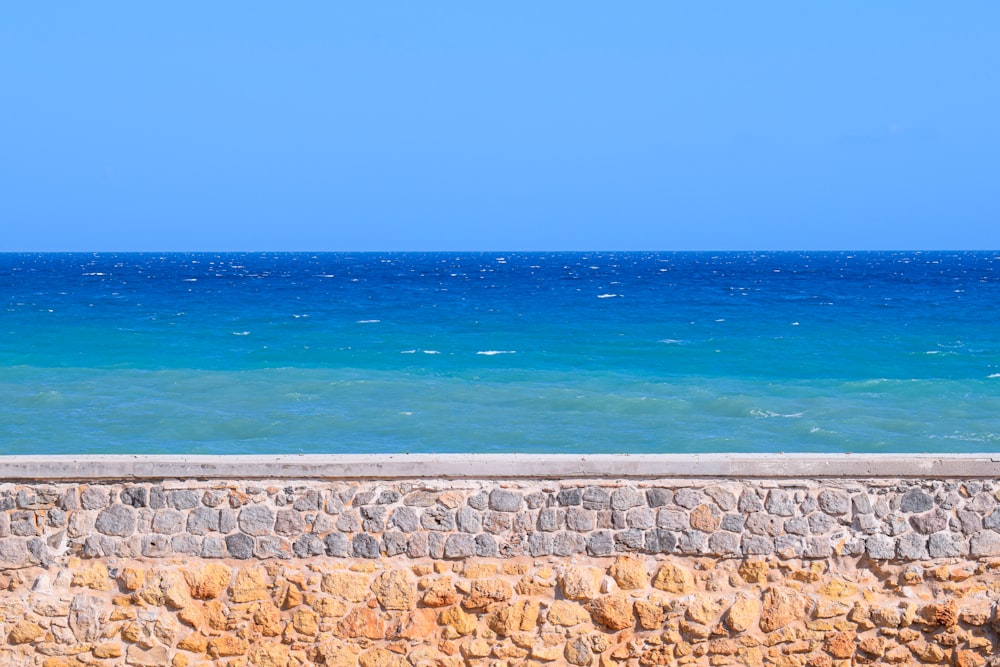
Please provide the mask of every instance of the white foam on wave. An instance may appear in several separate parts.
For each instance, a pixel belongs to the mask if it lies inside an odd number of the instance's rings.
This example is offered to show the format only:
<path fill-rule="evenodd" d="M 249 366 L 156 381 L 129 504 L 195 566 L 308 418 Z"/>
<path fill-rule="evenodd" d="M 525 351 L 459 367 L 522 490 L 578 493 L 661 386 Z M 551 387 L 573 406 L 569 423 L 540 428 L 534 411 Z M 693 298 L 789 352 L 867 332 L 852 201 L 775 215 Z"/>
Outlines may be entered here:
<path fill-rule="evenodd" d="M 380 323 L 382 321 L 378 319 L 368 319 L 366 320 L 360 320 L 356 321 L 356 323 L 363 324 Z"/>
<path fill-rule="evenodd" d="M 182 282 L 197 282 L 198 279 L 196 278 L 186 278 L 188 279 L 183 279 Z"/>
<path fill-rule="evenodd" d="M 1000 378 L 1000 373 L 994 373 L 987 376 L 988 378 L 993 379 Z"/>
<path fill-rule="evenodd" d="M 107 275 L 103 272 L 86 272 L 81 275 L 85 276 L 103 276 Z"/>
<path fill-rule="evenodd" d="M 251 332 L 249 331 L 245 331 L 235 332 L 236 331 L 232 332 L 232 335 L 239 336 L 246 336 L 251 334 Z"/>
<path fill-rule="evenodd" d="M 492 356 L 504 354 L 514 354 L 517 352 L 513 350 L 486 350 L 484 351 L 477 351 L 476 353 L 477 355 Z"/>
<path fill-rule="evenodd" d="M 785 414 L 779 413 L 769 410 L 764 410 L 754 409 L 750 411 L 751 415 L 757 418 L 772 418 L 776 417 L 787 418 L 798 418 L 803 416 L 805 412 L 789 413 Z"/>
<path fill-rule="evenodd" d="M 425 354 L 432 355 L 437 355 L 441 354 L 440 351 L 436 350 L 423 350 L 424 355 Z"/>
<path fill-rule="evenodd" d="M 414 354 L 418 351 L 415 349 L 410 349 L 408 350 L 404 350 L 400 351 L 400 354 Z"/>
<path fill-rule="evenodd" d="M 599 299 L 614 298 L 622 296 L 621 294 L 611 293 L 603 293 L 605 294 L 601 294 L 597 295 L 598 300 Z"/>
<path fill-rule="evenodd" d="M 680 344 L 684 342 L 683 340 L 679 339 L 671 339 L 667 338 L 669 339 L 662 339 L 658 341 L 658 342 L 666 344 Z"/>

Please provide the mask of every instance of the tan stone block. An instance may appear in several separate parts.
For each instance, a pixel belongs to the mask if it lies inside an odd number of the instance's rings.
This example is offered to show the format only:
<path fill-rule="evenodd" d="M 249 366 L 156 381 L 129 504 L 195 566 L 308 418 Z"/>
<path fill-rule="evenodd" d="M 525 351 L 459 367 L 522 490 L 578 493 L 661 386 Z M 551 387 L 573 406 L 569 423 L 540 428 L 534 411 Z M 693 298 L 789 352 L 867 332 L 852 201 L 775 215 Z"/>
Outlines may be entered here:
<path fill-rule="evenodd" d="M 497 565 L 493 563 L 467 562 L 462 569 L 462 576 L 469 579 L 480 579 L 495 576 L 498 571 Z"/>
<path fill-rule="evenodd" d="M 230 584 L 232 576 L 231 569 L 220 563 L 211 563 L 193 571 L 188 571 L 184 573 L 191 597 L 202 600 L 217 598 Z"/>
<path fill-rule="evenodd" d="M 353 638 L 364 637 L 370 639 L 384 639 L 386 635 L 385 619 L 373 609 L 366 606 L 358 606 L 351 609 L 338 625 L 339 636 L 343 638 Z"/>
<path fill-rule="evenodd" d="M 174 641 L 181 631 L 181 625 L 172 614 L 160 614 L 157 619 L 153 629 L 154 636 L 166 645 L 173 645 Z"/>
<path fill-rule="evenodd" d="M 740 633 L 744 632 L 757 624 L 761 610 L 761 604 L 757 599 L 746 596 L 739 596 L 726 612 L 723 621 L 726 627 L 731 631 L 736 633 Z"/>
<path fill-rule="evenodd" d="M 142 627 L 139 623 L 131 622 L 123 625 L 121 631 L 121 636 L 123 640 L 132 643 L 138 642 L 142 632 Z"/>
<path fill-rule="evenodd" d="M 350 602 L 361 602 L 369 595 L 369 577 L 364 574 L 349 572 L 334 572 L 322 576 L 321 591 Z"/>
<path fill-rule="evenodd" d="M 501 636 L 508 636 L 517 631 L 531 631 L 536 627 L 540 606 L 539 600 L 525 598 L 511 603 L 498 603 L 490 606 L 490 612 L 487 617 L 487 626 Z"/>
<path fill-rule="evenodd" d="M 841 632 L 828 633 L 823 644 L 823 650 L 834 658 L 845 659 L 849 658 L 854 655 L 855 649 L 855 636 L 853 633 Z"/>
<path fill-rule="evenodd" d="M 179 620 L 193 628 L 199 628 L 204 626 L 206 622 L 201 606 L 196 603 L 192 603 L 179 611 L 178 616 Z"/>
<path fill-rule="evenodd" d="M 693 529 L 708 533 L 711 533 L 717 530 L 719 526 L 720 519 L 714 515 L 710 506 L 706 504 L 701 504 L 690 511 L 690 524 Z"/>
<path fill-rule="evenodd" d="M 483 639 L 476 639 L 464 644 L 460 647 L 460 651 L 463 656 L 467 658 L 484 658 L 490 655 L 492 648 L 489 642 Z"/>
<path fill-rule="evenodd" d="M 171 662 L 171 667 L 188 667 L 190 664 L 190 659 L 186 655 L 182 654 L 175 654 Z"/>
<path fill-rule="evenodd" d="M 439 577 L 428 582 L 422 600 L 423 604 L 429 607 L 440 607 L 455 604 L 458 600 L 458 595 L 450 577 Z"/>
<path fill-rule="evenodd" d="M 648 577 L 646 570 L 646 560 L 640 556 L 625 555 L 618 556 L 608 572 L 621 589 L 628 590 L 640 589 L 647 587 Z"/>
<path fill-rule="evenodd" d="M 759 623 L 760 629 L 765 632 L 772 632 L 777 629 L 787 626 L 791 623 L 805 618 L 805 599 L 799 594 L 791 590 L 775 587 L 771 587 L 766 590 L 763 597 L 761 617 Z"/>
<path fill-rule="evenodd" d="M 229 599 L 236 603 L 242 603 L 270 599 L 270 594 L 264 574 L 259 567 L 248 567 L 238 570 L 228 590 Z"/>
<path fill-rule="evenodd" d="M 203 604 L 202 609 L 204 618 L 210 628 L 217 631 L 225 631 L 230 623 L 224 606 L 221 601 L 216 599 L 207 601 Z"/>
<path fill-rule="evenodd" d="M 254 644 L 250 649 L 248 656 L 250 665 L 254 667 L 289 667 L 290 657 L 289 650 L 287 646 L 275 643 L 266 643 L 260 642 Z"/>
<path fill-rule="evenodd" d="M 405 615 L 399 636 L 405 639 L 413 639 L 426 641 L 434 635 L 437 625 L 437 613 L 435 609 L 421 607 L 414 610 Z"/>
<path fill-rule="evenodd" d="M 100 562 L 94 562 L 88 567 L 84 568 L 80 568 L 74 571 L 71 585 L 74 586 L 86 587 L 95 590 L 106 591 L 110 591 L 112 586 L 108 570 L 106 566 Z"/>
<path fill-rule="evenodd" d="M 10 630 L 7 638 L 10 643 L 15 645 L 31 643 L 45 635 L 45 630 L 37 624 L 30 621 L 24 620 L 15 624 Z"/>
<path fill-rule="evenodd" d="M 205 653 L 207 649 L 208 638 L 197 632 L 188 635 L 180 640 L 177 645 L 178 649 L 195 653 Z"/>
<path fill-rule="evenodd" d="M 555 625 L 570 627 L 586 622 L 590 620 L 590 615 L 584 607 L 578 603 L 566 600 L 555 600 L 551 604 L 548 610 L 547 617 L 547 621 Z"/>
<path fill-rule="evenodd" d="M 129 591 L 134 591 L 138 590 L 144 585 L 146 577 L 146 573 L 144 569 L 132 567 L 124 567 L 119 574 L 118 580 L 122 587 Z"/>
<path fill-rule="evenodd" d="M 262 601 L 254 606 L 252 614 L 252 618 L 260 633 L 265 636 L 272 637 L 280 635 L 282 631 L 283 627 L 280 610 L 270 601 Z M 316 634 L 314 632 L 303 634 Z"/>
<path fill-rule="evenodd" d="M 554 583 L 549 581 L 542 580 L 535 576 L 528 574 L 520 578 L 515 587 L 515 591 L 518 595 L 535 597 L 542 596 L 549 596 Z"/>
<path fill-rule="evenodd" d="M 559 583 L 565 598 L 573 600 L 591 600 L 597 595 L 598 587 L 602 572 L 596 568 L 572 566 L 565 569 L 559 578 Z"/>
<path fill-rule="evenodd" d="M 529 655 L 532 658 L 544 662 L 556 661 L 563 657 L 563 651 L 561 647 L 553 646 L 538 645 L 531 647 Z"/>
<path fill-rule="evenodd" d="M 158 646 L 145 650 L 138 646 L 132 645 L 127 648 L 125 663 L 134 667 L 170 667 L 170 658 L 167 648 L 162 646 Z"/>
<path fill-rule="evenodd" d="M 484 609 L 491 603 L 509 600 L 512 596 L 512 590 L 510 584 L 504 579 L 478 579 L 471 582 L 468 596 L 461 603 L 465 609 Z"/>
<path fill-rule="evenodd" d="M 234 635 L 224 635 L 222 636 L 209 639 L 207 647 L 207 653 L 213 658 L 240 656 L 246 654 L 248 649 L 248 645 L 246 641 Z"/>
<path fill-rule="evenodd" d="M 441 612 L 438 618 L 439 624 L 452 628 L 459 635 L 467 635 L 472 633 L 476 628 L 477 624 L 477 620 L 475 616 L 467 613 L 459 606 L 454 606 L 446 609 Z"/>
<path fill-rule="evenodd" d="M 302 609 L 295 612 L 292 617 L 292 626 L 296 632 L 304 635 L 315 636 L 318 632 L 318 615 L 311 610 L 307 609 Z"/>
<path fill-rule="evenodd" d="M 762 584 L 767 581 L 767 576 L 770 566 L 766 561 L 746 561 L 740 565 L 738 570 L 739 574 L 746 582 L 751 583 Z"/>
<path fill-rule="evenodd" d="M 720 614 L 726 606 L 728 601 L 724 598 L 705 594 L 695 594 L 687 605 L 686 612 L 686 617 L 697 623 L 705 625 L 714 625 Z"/>
<path fill-rule="evenodd" d="M 123 645 L 117 642 L 109 642 L 96 645 L 92 651 L 95 657 L 103 659 L 110 658 L 117 658 L 122 656 L 124 652 Z"/>
<path fill-rule="evenodd" d="M 615 630 L 621 630 L 635 625 L 632 601 L 623 594 L 613 594 L 600 597 L 590 601 L 589 610 L 594 623 Z"/>
<path fill-rule="evenodd" d="M 418 595 L 415 581 L 409 569 L 396 569 L 381 573 L 376 577 L 371 589 L 382 608 L 388 610 L 410 610 L 415 608 Z"/>
<path fill-rule="evenodd" d="M 317 597 L 312 603 L 313 610 L 320 615 L 323 619 L 343 617 L 347 612 L 347 604 L 342 600 L 331 597 Z"/>
<path fill-rule="evenodd" d="M 652 582 L 653 587 L 670 593 L 683 594 L 694 590 L 694 578 L 691 572 L 684 567 L 673 563 L 664 563 L 657 572 Z"/>
<path fill-rule="evenodd" d="M 833 598 L 840 599 L 848 598 L 857 595 L 858 591 L 857 586 L 849 582 L 837 579 L 833 579 L 821 587 L 818 592 L 823 595 Z"/>

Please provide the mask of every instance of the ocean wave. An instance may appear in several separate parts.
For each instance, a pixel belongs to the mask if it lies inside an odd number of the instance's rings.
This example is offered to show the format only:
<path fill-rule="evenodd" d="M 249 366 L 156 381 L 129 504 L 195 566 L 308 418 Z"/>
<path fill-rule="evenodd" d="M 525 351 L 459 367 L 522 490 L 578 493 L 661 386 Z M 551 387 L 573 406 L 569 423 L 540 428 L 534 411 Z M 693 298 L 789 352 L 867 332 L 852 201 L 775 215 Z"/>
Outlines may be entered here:
<path fill-rule="evenodd" d="M 492 356 L 504 354 L 514 354 L 517 352 L 514 350 L 485 350 L 483 351 L 477 351 L 476 353 L 477 355 Z"/>
<path fill-rule="evenodd" d="M 750 415 L 759 418 L 772 418 L 776 417 L 787 418 L 798 418 L 803 416 L 804 412 L 782 414 L 769 410 L 754 409 L 750 411 Z"/>
<path fill-rule="evenodd" d="M 598 300 L 599 299 L 614 298 L 623 296 L 621 294 L 613 293 L 604 293 L 597 295 Z"/>

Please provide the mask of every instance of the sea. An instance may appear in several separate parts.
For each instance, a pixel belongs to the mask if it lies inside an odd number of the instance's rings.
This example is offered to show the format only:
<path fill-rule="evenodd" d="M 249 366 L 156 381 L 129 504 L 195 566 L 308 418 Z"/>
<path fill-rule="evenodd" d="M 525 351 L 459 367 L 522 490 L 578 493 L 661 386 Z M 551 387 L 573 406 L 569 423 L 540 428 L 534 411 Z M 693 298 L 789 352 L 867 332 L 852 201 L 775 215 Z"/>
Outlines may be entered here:
<path fill-rule="evenodd" d="M 1000 450 L 1000 252 L 730 252 L 0 253 L 0 454 L 193 454 L 404 453 L 981 452 Z"/>

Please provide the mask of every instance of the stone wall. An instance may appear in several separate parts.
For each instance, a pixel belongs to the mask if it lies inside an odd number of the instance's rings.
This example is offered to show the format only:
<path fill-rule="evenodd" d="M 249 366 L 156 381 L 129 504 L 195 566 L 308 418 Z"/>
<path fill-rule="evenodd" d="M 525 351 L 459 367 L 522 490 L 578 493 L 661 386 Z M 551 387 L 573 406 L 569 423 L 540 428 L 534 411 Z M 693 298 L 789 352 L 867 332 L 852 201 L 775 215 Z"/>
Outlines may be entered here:
<path fill-rule="evenodd" d="M 0 665 L 221 665 L 266 667 L 300 665 L 766 665 L 825 667 L 859 664 L 995 664 L 1000 590 L 1000 484 L 991 479 L 869 480 L 576 479 L 524 480 L 155 480 L 0 484 Z"/>

